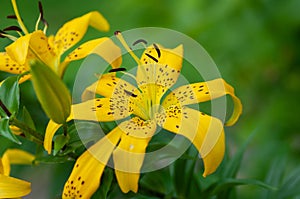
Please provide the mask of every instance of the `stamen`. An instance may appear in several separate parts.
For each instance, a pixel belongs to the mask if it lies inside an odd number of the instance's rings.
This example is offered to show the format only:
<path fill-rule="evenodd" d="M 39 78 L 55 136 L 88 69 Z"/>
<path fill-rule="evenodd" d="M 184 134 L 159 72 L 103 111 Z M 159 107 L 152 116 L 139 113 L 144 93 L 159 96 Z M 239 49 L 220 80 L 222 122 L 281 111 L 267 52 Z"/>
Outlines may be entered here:
<path fill-rule="evenodd" d="M 44 18 L 43 15 L 43 10 L 41 2 L 39 0 L 38 5 L 40 13 L 40 18 L 43 19 Z"/>
<path fill-rule="evenodd" d="M 2 35 L 6 33 L 0 30 L 0 38 L 6 38 L 6 36 Z"/>
<path fill-rule="evenodd" d="M 8 15 L 7 18 L 10 19 L 17 19 L 17 16 L 15 15 Z"/>
<path fill-rule="evenodd" d="M 108 71 L 110 72 L 115 72 L 122 71 L 126 71 L 126 68 L 115 68 L 117 69 L 112 69 Z"/>
<path fill-rule="evenodd" d="M 145 43 L 143 44 L 147 45 L 147 41 L 143 39 L 139 39 L 132 44 L 134 46 L 138 44 L 139 43 Z"/>
<path fill-rule="evenodd" d="M 0 30 L 0 37 L 3 38 L 7 38 L 13 41 L 16 41 L 18 39 L 14 36 L 10 35 L 5 32 Z"/>
<path fill-rule="evenodd" d="M 161 54 L 160 50 L 156 44 L 154 42 L 153 45 L 156 51 L 157 51 L 158 57 L 159 59 L 161 55 Z"/>
<path fill-rule="evenodd" d="M 12 3 L 15 14 L 18 22 L 21 28 L 25 34 L 29 34 L 29 33 L 24 24 L 19 14 L 16 2 L 16 0 L 12 0 Z"/>
<path fill-rule="evenodd" d="M 149 54 L 147 53 L 144 54 L 156 62 L 158 62 L 158 59 L 157 59 Z"/>
<path fill-rule="evenodd" d="M 132 57 L 136 62 L 138 65 L 141 65 L 141 63 L 139 59 L 133 52 L 127 44 L 120 31 L 115 31 L 114 35 L 115 33 L 115 35 L 119 40 L 126 50 Z"/>
<path fill-rule="evenodd" d="M 132 96 L 133 97 L 137 97 L 137 95 L 129 91 L 125 90 L 123 91 L 128 95 Z"/>
<path fill-rule="evenodd" d="M 39 8 L 40 14 L 39 18 L 37 22 L 36 29 L 37 31 L 37 26 L 40 20 L 41 22 L 42 20 L 42 22 L 44 25 L 45 26 L 43 31 L 45 34 L 48 27 L 48 23 L 44 18 L 44 16 L 42 4 L 39 0 L 38 5 Z"/>
<path fill-rule="evenodd" d="M 21 32 L 22 31 L 19 27 L 15 26 L 10 26 L 2 30 L 5 31 L 17 31 Z"/>

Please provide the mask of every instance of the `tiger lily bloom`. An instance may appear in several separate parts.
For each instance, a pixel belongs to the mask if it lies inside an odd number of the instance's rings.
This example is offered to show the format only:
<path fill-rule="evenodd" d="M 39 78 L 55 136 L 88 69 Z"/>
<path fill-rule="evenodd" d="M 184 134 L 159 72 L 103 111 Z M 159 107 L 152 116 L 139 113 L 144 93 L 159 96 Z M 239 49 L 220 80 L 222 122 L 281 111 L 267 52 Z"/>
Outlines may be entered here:
<path fill-rule="evenodd" d="M 26 195 L 30 193 L 31 189 L 31 185 L 29 182 L 25 181 L 15 178 L 9 176 L 10 170 L 10 164 L 31 164 L 34 159 L 34 156 L 24 151 L 16 149 L 8 149 L 0 159 L 0 198 L 18 198 Z"/>
<path fill-rule="evenodd" d="M 109 31 L 109 25 L 105 18 L 97 11 L 90 12 L 80 17 L 71 20 L 64 24 L 58 31 L 56 35 L 46 36 L 46 30 L 48 25 L 44 18 L 41 4 L 39 2 L 40 14 L 39 19 L 38 19 L 35 30 L 31 33 L 26 28 L 21 18 L 17 8 L 16 0 L 12 0 L 12 3 L 16 18 L 19 24 L 20 28 L 13 26 L 7 28 L 0 32 L 0 36 L 9 38 L 15 42 L 5 48 L 6 52 L 0 52 L 0 70 L 3 71 L 14 74 L 20 74 L 29 70 L 29 61 L 33 59 L 38 59 L 51 68 L 61 77 L 65 71 L 66 67 L 70 62 L 84 58 L 92 52 L 96 46 L 105 41 L 110 39 L 106 37 L 91 40 L 85 43 L 84 43 L 67 55 L 63 61 L 61 59 L 62 55 L 81 40 L 85 34 L 89 26 L 101 31 Z M 20 36 L 19 38 L 9 35 L 4 31 L 10 31 L 13 30 L 17 31 Z M 44 30 L 39 30 L 38 28 L 41 20 L 45 26 Z M 116 65 L 118 61 L 111 63 Z M 28 77 L 26 78 L 22 80 L 25 81 Z"/>
<path fill-rule="evenodd" d="M 104 122 L 122 120 L 114 129 L 92 146 L 78 158 L 71 174 L 64 187 L 63 198 L 90 198 L 97 189 L 105 166 L 112 155 L 116 177 L 121 190 L 125 193 L 130 191 L 138 192 L 138 182 L 147 146 L 159 126 L 173 133 L 181 135 L 190 140 L 199 152 L 203 160 L 205 169 L 202 176 L 207 176 L 216 170 L 223 158 L 225 147 L 223 123 L 219 119 L 194 109 L 190 108 L 186 105 L 207 101 L 227 95 L 231 96 L 235 105 L 233 113 L 225 125 L 233 125 L 240 116 L 242 109 L 241 101 L 235 96 L 233 88 L 221 78 L 205 82 L 194 83 L 171 90 L 178 78 L 181 70 L 183 57 L 183 46 L 180 45 L 173 49 L 167 49 L 157 44 L 153 44 L 147 48 L 139 59 L 130 51 L 133 57 L 139 65 L 135 76 L 137 87 L 115 75 L 114 72 L 123 69 L 110 70 L 111 73 L 103 74 L 98 81 L 87 88 L 86 92 L 93 92 L 104 97 L 89 100 L 73 105 L 71 115 L 68 119 L 96 121 Z M 52 149 L 52 139 L 55 133 L 61 125 L 50 121 L 47 127 L 44 146 L 50 154 Z M 126 49 L 129 49 L 121 35 L 116 33 Z M 166 94 L 167 90 L 171 93 Z"/>

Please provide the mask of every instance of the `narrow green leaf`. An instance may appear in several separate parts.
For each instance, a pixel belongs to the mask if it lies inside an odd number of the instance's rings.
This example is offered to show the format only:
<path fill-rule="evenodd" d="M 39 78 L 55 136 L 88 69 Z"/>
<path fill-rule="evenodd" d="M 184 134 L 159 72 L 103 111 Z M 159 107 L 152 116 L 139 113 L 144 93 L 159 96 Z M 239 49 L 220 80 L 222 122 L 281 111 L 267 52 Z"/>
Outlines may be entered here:
<path fill-rule="evenodd" d="M 14 115 L 17 113 L 19 107 L 20 93 L 19 91 L 18 76 L 13 76 L 6 79 L 5 79 L 0 88 L 0 98 L 2 102 L 13 116 Z M 2 117 L 3 112 L 3 109 L 1 112 Z"/>
<path fill-rule="evenodd" d="M 38 99 L 41 104 L 43 109 L 49 118 L 55 122 L 61 124 L 65 122 L 67 118 L 70 114 L 71 100 L 70 94 L 65 84 L 49 67 L 42 63 L 37 61 L 31 62 L 31 68 L 30 72 L 32 76 L 32 83 Z"/>
<path fill-rule="evenodd" d="M 151 191 L 160 193 L 166 195 L 172 192 L 174 192 L 173 190 L 172 181 L 169 168 L 168 167 L 166 168 L 148 173 L 147 173 L 142 177 L 140 181 L 141 189 L 151 190 Z"/>
<path fill-rule="evenodd" d="M 18 144 L 22 144 L 21 143 L 18 139 L 12 132 L 9 127 L 9 118 L 0 118 L 0 135 L 1 135 Z"/>
<path fill-rule="evenodd" d="M 298 169 L 293 170 L 289 175 L 284 181 L 282 186 L 280 188 L 277 193 L 277 197 L 280 198 L 292 198 L 295 196 L 299 196 L 300 194 L 300 188 L 299 190 L 300 184 L 300 168 L 296 168 Z"/>
<path fill-rule="evenodd" d="M 234 157 L 227 163 L 225 169 L 223 173 L 223 177 L 226 178 L 234 178 L 236 175 L 240 167 L 243 157 L 245 151 L 248 145 L 255 135 L 258 129 L 256 129 L 256 130 L 252 132 L 248 138 L 239 149 L 236 153 Z"/>
<path fill-rule="evenodd" d="M 216 186 L 215 187 L 212 193 L 215 194 L 222 193 L 220 192 L 225 191 L 232 187 L 236 186 L 245 185 L 253 185 L 266 189 L 272 190 L 276 190 L 276 188 L 265 183 L 261 181 L 254 179 L 236 179 L 228 178 L 226 179 L 225 179 Z"/>

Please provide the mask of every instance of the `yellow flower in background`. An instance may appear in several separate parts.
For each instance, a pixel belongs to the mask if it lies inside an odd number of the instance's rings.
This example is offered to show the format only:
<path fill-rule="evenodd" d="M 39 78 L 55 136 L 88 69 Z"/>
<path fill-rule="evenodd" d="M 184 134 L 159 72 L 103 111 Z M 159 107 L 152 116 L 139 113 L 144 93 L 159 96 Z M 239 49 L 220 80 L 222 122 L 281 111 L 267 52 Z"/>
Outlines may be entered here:
<path fill-rule="evenodd" d="M 32 164 L 33 159 L 34 161 L 34 156 L 29 153 L 26 152 L 18 149 L 8 149 L 0 159 L 0 198 L 14 198 L 21 197 L 27 195 L 31 192 L 31 185 L 29 182 L 25 181 L 15 178 L 9 176 L 10 172 L 10 164 Z"/>
<path fill-rule="evenodd" d="M 103 97 L 86 101 L 72 106 L 72 113 L 68 119 L 85 120 L 105 122 L 125 119 L 115 128 L 91 147 L 78 158 L 71 174 L 64 187 L 63 198 L 90 198 L 100 185 L 100 181 L 104 168 L 112 155 L 117 181 L 124 194 L 130 191 L 137 192 L 140 173 L 147 147 L 158 126 L 173 133 L 181 135 L 189 139 L 197 149 L 203 159 L 205 170 L 202 176 L 207 176 L 215 171 L 223 159 L 225 147 L 223 123 L 218 119 L 185 105 L 208 101 L 228 94 L 232 97 L 234 104 L 234 112 L 225 125 L 233 125 L 240 116 L 242 109 L 241 101 L 235 96 L 233 88 L 222 79 L 217 79 L 206 82 L 202 82 L 185 85 L 170 91 L 171 87 L 177 82 L 182 66 L 183 48 L 182 44 L 171 50 L 155 44 L 148 47 L 139 60 L 129 49 L 121 35 L 117 33 L 117 36 L 139 65 L 135 77 L 138 88 L 123 79 L 117 77 L 114 72 L 124 69 L 111 70 L 112 73 L 102 75 L 98 81 L 87 88 L 87 92 L 95 92 Z M 44 145 L 49 154 L 52 149 L 52 139 L 55 133 L 61 125 L 50 121 L 46 131 Z M 162 98 L 167 91 L 171 92 Z"/>
<path fill-rule="evenodd" d="M 89 26 L 101 31 L 109 31 L 109 25 L 105 18 L 97 11 L 90 12 L 82 16 L 69 21 L 62 26 L 55 35 L 52 35 L 48 37 L 46 35 L 47 24 L 43 16 L 41 4 L 39 4 L 40 14 L 35 30 L 31 34 L 26 28 L 21 18 L 17 8 L 16 0 L 12 0 L 15 16 L 19 24 L 20 28 L 13 26 L 3 30 L 6 31 L 15 30 L 19 33 L 20 37 L 16 38 L 3 31 L 0 33 L 2 37 L 6 37 L 11 39 L 15 42 L 5 48 L 6 52 L 0 52 L 0 70 L 3 71 L 14 74 L 20 74 L 29 70 L 29 61 L 33 59 L 38 59 L 51 68 L 60 76 L 62 76 L 68 63 L 72 61 L 82 59 L 92 52 L 96 46 L 105 41 L 109 40 L 109 38 L 102 38 L 91 40 L 81 45 L 69 54 L 66 57 L 62 62 L 61 57 L 65 52 L 71 48 L 81 40 L 85 34 Z M 43 31 L 38 29 L 39 24 L 42 20 L 45 26 Z M 118 64 L 118 59 L 112 63 L 113 67 Z"/>

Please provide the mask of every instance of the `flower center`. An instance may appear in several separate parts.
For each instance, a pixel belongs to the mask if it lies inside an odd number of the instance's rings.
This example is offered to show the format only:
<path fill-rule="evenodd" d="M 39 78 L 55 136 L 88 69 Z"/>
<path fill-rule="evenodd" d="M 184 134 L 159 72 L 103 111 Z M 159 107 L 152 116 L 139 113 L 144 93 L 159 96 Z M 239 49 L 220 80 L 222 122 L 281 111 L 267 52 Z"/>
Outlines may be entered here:
<path fill-rule="evenodd" d="M 162 107 L 161 108 L 160 102 L 165 90 L 166 90 L 163 86 L 155 84 L 149 83 L 150 84 L 145 84 L 140 86 L 139 88 L 140 90 L 137 89 L 133 94 L 133 95 L 130 99 L 130 103 L 133 107 L 133 113 L 138 116 L 145 120 L 151 120 L 155 118 L 155 114 L 161 111 Z"/>

